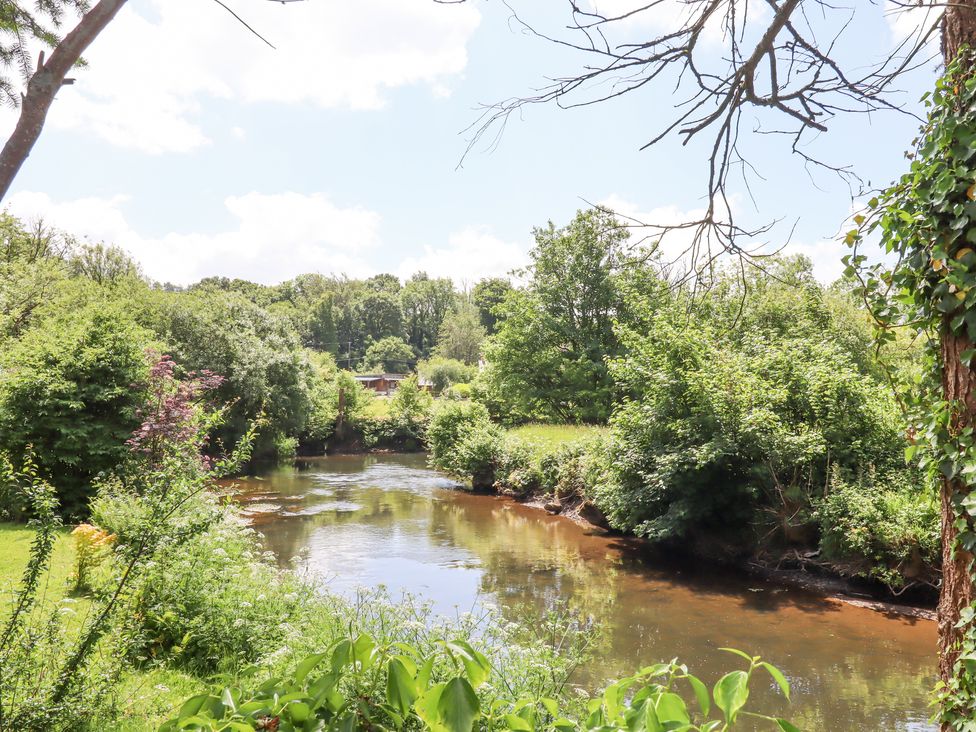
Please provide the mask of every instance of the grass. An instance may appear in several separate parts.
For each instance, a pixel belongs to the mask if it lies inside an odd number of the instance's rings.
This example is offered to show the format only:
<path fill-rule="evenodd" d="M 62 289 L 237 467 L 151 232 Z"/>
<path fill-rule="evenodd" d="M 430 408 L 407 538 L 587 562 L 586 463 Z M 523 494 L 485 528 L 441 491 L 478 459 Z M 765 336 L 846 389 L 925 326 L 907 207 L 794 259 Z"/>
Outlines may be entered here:
<path fill-rule="evenodd" d="M 369 402 L 363 412 L 363 416 L 376 419 L 388 419 L 390 416 L 390 407 L 391 397 L 381 395 L 374 398 Z"/>
<path fill-rule="evenodd" d="M 518 438 L 528 445 L 537 456 L 552 452 L 564 445 L 578 442 L 605 435 L 609 429 L 605 426 L 566 424 L 552 424 L 530 423 L 507 430 L 509 434 Z"/>
<path fill-rule="evenodd" d="M 112 719 L 102 721 L 92 720 L 93 728 L 143 732 L 157 729 L 160 724 L 175 713 L 181 703 L 207 686 L 204 681 L 181 672 L 165 669 L 133 670 L 125 673 L 113 704 Z M 65 642 L 76 638 L 93 604 L 88 596 L 73 593 L 71 579 L 74 566 L 74 549 L 69 527 L 61 530 L 53 551 L 49 569 L 41 586 L 39 608 L 33 612 L 45 616 L 59 606 L 70 611 L 61 613 L 65 619 Z M 34 536 L 34 530 L 21 524 L 0 523 L 0 623 L 5 620 L 29 557 L 30 546 Z"/>

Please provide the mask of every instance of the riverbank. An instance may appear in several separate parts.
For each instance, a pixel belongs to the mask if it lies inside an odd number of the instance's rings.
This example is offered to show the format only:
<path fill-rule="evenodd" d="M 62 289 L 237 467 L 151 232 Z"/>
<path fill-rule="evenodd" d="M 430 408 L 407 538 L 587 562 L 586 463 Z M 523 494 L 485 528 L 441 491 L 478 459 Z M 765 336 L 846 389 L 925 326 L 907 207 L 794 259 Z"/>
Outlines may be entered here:
<path fill-rule="evenodd" d="M 934 621 L 936 617 L 935 602 L 904 603 L 878 595 L 879 590 L 837 575 L 827 575 L 802 569 L 786 569 L 776 566 L 774 558 L 743 557 L 738 559 L 731 556 L 717 557 L 714 552 L 704 553 L 697 552 L 692 548 L 687 557 L 714 566 L 717 562 L 749 576 L 814 593 L 825 599 L 872 610 L 892 616 Z M 489 492 L 496 496 L 518 501 L 521 505 L 553 515 L 557 515 L 576 522 L 588 530 L 610 536 L 624 537 L 629 541 L 652 551 L 656 548 L 644 539 L 613 531 L 595 506 L 582 499 L 556 503 L 548 496 L 518 496 L 503 487 Z M 791 559 L 796 550 L 783 554 L 782 559 Z"/>

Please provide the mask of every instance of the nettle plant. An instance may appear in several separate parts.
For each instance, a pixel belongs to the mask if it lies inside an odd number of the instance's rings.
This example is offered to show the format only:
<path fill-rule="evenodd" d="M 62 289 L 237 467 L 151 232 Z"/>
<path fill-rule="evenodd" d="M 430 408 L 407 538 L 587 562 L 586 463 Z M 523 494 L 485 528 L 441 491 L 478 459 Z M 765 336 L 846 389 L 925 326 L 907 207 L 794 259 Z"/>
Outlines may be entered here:
<path fill-rule="evenodd" d="M 942 536 L 951 552 L 942 558 L 959 576 L 952 580 L 962 586 L 976 579 L 973 557 L 976 547 L 976 430 L 967 393 L 975 393 L 976 341 L 976 94 L 973 53 L 960 53 L 931 92 L 922 97 L 929 115 L 915 142 L 915 150 L 907 155 L 911 168 L 895 184 L 869 201 L 866 213 L 855 216 L 856 227 L 845 235 L 854 252 L 844 258 L 848 274 L 860 279 L 860 291 L 876 324 L 875 332 L 879 355 L 897 343 L 899 329 L 925 342 L 925 361 L 918 380 L 904 385 L 902 400 L 909 423 L 907 460 L 917 460 L 933 482 L 943 481 L 946 510 L 951 511 L 951 532 Z M 961 609 L 954 631 L 954 646 L 943 653 L 944 677 L 938 688 L 939 719 L 948 729 L 971 730 L 976 708 L 976 603 Z M 868 264 L 867 257 L 858 250 L 861 243 L 879 238 L 891 263 Z"/>
<path fill-rule="evenodd" d="M 201 732 L 269 730 L 278 732 L 336 730 L 430 730 L 434 732 L 470 732 L 474 730 L 507 730 L 518 732 L 634 731 L 659 732 L 673 731 L 722 732 L 733 729 L 743 717 L 767 722 L 783 732 L 798 732 L 798 728 L 783 719 L 746 711 L 750 685 L 756 671 L 767 672 L 788 699 L 790 686 L 781 672 L 770 664 L 733 649 L 723 649 L 742 657 L 748 667 L 725 674 L 711 691 L 683 665 L 673 662 L 652 665 L 607 687 L 602 695 L 589 701 L 584 719 L 576 721 L 561 713 L 559 701 L 546 697 L 514 701 L 493 697 L 491 681 L 493 670 L 487 658 L 463 640 L 439 641 L 433 654 L 423 655 L 413 646 L 399 642 L 380 647 L 368 634 L 342 640 L 328 652 L 308 656 L 288 677 L 272 678 L 253 689 L 224 688 L 219 695 L 201 694 L 186 700 L 176 717 L 163 724 L 159 732 Z M 679 690 L 695 699 L 693 712 Z"/>

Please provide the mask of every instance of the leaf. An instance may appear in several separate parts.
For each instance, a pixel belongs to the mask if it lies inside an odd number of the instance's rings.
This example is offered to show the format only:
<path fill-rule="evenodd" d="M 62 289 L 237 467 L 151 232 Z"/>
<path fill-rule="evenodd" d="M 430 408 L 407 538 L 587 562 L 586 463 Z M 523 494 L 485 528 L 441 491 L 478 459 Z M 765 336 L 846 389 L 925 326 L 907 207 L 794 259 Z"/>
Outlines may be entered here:
<path fill-rule="evenodd" d="M 800 729 L 786 720 L 781 718 L 778 718 L 775 720 L 782 732 L 800 732 Z"/>
<path fill-rule="evenodd" d="M 717 682 L 713 690 L 714 703 L 723 711 L 726 721 L 730 723 L 734 721 L 738 712 L 744 705 L 748 698 L 748 674 L 744 671 L 739 670 L 728 673 Z"/>
<path fill-rule="evenodd" d="M 686 724 L 690 723 L 690 718 L 684 700 L 678 695 L 671 692 L 666 692 L 661 694 L 656 703 L 656 710 L 658 718 L 662 723 L 674 722 L 678 722 Z"/>
<path fill-rule="evenodd" d="M 304 702 L 298 701 L 293 701 L 286 708 L 292 722 L 303 723 L 311 716 L 311 710 L 309 705 Z"/>
<path fill-rule="evenodd" d="M 710 697 L 706 686 L 701 680 L 690 674 L 686 677 L 692 688 L 702 712 L 706 716 L 709 714 L 711 707 Z"/>
<path fill-rule="evenodd" d="M 504 717 L 508 729 L 523 732 L 530 732 L 533 728 L 525 719 L 513 714 L 506 714 Z"/>
<path fill-rule="evenodd" d="M 332 652 L 331 663 L 333 671 L 339 671 L 352 660 L 352 644 L 347 638 L 336 645 Z"/>
<path fill-rule="evenodd" d="M 417 686 L 404 664 L 399 660 L 395 658 L 389 661 L 388 666 L 387 686 L 386 693 L 389 704 L 406 716 L 418 696 Z"/>
<path fill-rule="evenodd" d="M 376 647 L 376 643 L 372 637 L 366 634 L 360 634 L 355 641 L 353 645 L 353 657 L 360 665 L 361 669 L 366 670 L 371 666 L 374 660 L 373 652 Z"/>
<path fill-rule="evenodd" d="M 322 661 L 328 657 L 328 653 L 318 653 L 307 657 L 300 662 L 295 671 L 294 678 L 296 683 L 301 684 L 312 670 Z"/>
<path fill-rule="evenodd" d="M 770 675 L 775 681 L 788 701 L 790 698 L 790 686 L 788 681 L 782 672 L 776 667 L 766 662 L 761 662 L 760 664 Z"/>
<path fill-rule="evenodd" d="M 178 714 L 178 719 L 180 720 L 197 715 L 205 704 L 214 698 L 209 694 L 201 694 L 192 697 L 186 700 L 181 707 Z"/>
<path fill-rule="evenodd" d="M 747 661 L 751 664 L 754 660 L 753 657 L 740 650 L 728 647 L 722 647 L 718 649 L 720 650 L 737 655 L 741 657 Z"/>
<path fill-rule="evenodd" d="M 465 679 L 457 677 L 447 682 L 437 703 L 437 710 L 439 719 L 450 732 L 470 732 L 479 711 L 479 703 L 471 684 Z"/>

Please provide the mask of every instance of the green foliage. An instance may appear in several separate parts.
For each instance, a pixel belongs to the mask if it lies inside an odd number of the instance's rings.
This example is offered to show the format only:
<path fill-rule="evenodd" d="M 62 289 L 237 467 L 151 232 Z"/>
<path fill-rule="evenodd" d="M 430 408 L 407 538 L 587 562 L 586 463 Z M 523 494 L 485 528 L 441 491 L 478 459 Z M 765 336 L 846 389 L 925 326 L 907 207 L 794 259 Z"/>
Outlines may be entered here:
<path fill-rule="evenodd" d="M 144 381 L 147 370 L 145 350 L 151 343 L 151 334 L 137 325 L 123 304 L 98 302 L 42 319 L 0 355 L 0 449 L 21 456 L 30 445 L 42 474 L 57 484 L 63 510 L 74 515 L 84 511 L 93 477 L 117 466 L 125 455 L 124 441 L 137 424 L 135 410 L 143 396 L 136 385 Z"/>
<path fill-rule="evenodd" d="M 425 425 L 429 417 L 433 402 L 433 397 L 425 390 L 420 387 L 416 376 L 411 376 L 401 381 L 390 402 L 390 415 L 392 420 L 406 428 L 416 437 L 422 436 Z"/>
<path fill-rule="evenodd" d="M 216 397 L 231 405 L 216 436 L 223 444 L 235 444 L 258 417 L 262 417 L 263 426 L 254 449 L 256 456 L 274 455 L 279 436 L 296 437 L 305 433 L 313 406 L 314 372 L 289 321 L 273 314 L 235 293 L 205 292 L 162 296 L 147 313 L 146 319 L 180 365 L 188 371 L 210 370 L 225 377 Z"/>
<path fill-rule="evenodd" d="M 825 497 L 816 502 L 815 516 L 821 531 L 821 545 L 825 557 L 836 565 L 848 563 L 847 574 L 867 577 L 884 583 L 894 592 L 915 584 L 936 585 L 941 551 L 939 528 L 939 506 L 933 495 L 918 492 L 915 484 L 897 484 L 902 475 L 880 479 L 872 473 L 847 481 L 842 478 L 839 470 L 834 469 Z"/>
<path fill-rule="evenodd" d="M 284 625 L 296 619 L 309 590 L 300 580 L 289 573 L 279 571 L 273 557 L 262 554 L 255 533 L 230 513 L 224 512 L 220 520 L 202 534 L 185 543 L 179 552 L 169 552 L 161 556 L 144 578 L 133 611 L 140 620 L 130 652 L 130 658 L 161 661 L 203 676 L 218 670 L 228 671 L 253 663 L 267 648 L 276 648 L 283 637 Z"/>
<path fill-rule="evenodd" d="M 471 297 L 473 304 L 477 307 L 481 323 L 488 334 L 494 333 L 499 319 L 499 308 L 506 299 L 513 288 L 511 282 L 505 278 L 487 278 L 479 281 L 472 290 Z"/>
<path fill-rule="evenodd" d="M 620 289 L 627 229 L 603 210 L 580 211 L 568 226 L 557 229 L 554 224 L 534 231 L 536 243 L 531 253 L 528 288 L 511 292 L 495 311 L 504 315 L 496 333 L 484 343 L 484 353 L 491 367 L 480 374 L 492 402 L 498 402 L 497 414 L 508 411 L 510 406 L 533 417 L 558 421 L 606 421 L 612 407 L 614 387 L 605 362 L 619 353 L 619 342 L 613 330 L 613 321 L 622 317 Z"/>
<path fill-rule="evenodd" d="M 695 529 L 743 536 L 764 508 L 774 513 L 785 534 L 810 520 L 810 502 L 822 491 L 831 465 L 848 476 L 875 466 L 888 472 L 899 469 L 903 444 L 898 430 L 899 416 L 885 386 L 863 372 L 853 353 L 825 334 L 848 326 L 831 320 L 831 311 L 815 304 L 824 292 L 813 280 L 799 279 L 784 271 L 758 281 L 757 295 L 743 300 L 736 288 L 720 282 L 711 312 L 689 314 L 680 294 L 672 305 L 642 308 L 636 298 L 631 307 L 641 314 L 635 326 L 620 331 L 629 352 L 611 366 L 619 388 L 630 397 L 614 413 L 614 479 L 603 485 L 596 498 L 614 526 L 656 540 L 683 537 Z M 723 321 L 736 308 L 741 327 L 729 329 Z"/>
<path fill-rule="evenodd" d="M 447 359 L 453 359 L 469 365 L 477 364 L 480 357 L 482 343 L 486 335 L 486 331 L 480 320 L 479 312 L 473 304 L 463 303 L 456 310 L 445 317 L 440 325 L 435 353 L 440 357 Z"/>
<path fill-rule="evenodd" d="M 486 424 L 491 421 L 487 409 L 479 403 L 470 402 L 440 401 L 433 412 L 427 433 L 427 442 L 431 452 L 431 461 L 436 467 L 448 468 L 451 453 L 464 431 L 474 424 Z"/>
<path fill-rule="evenodd" d="M 477 375 L 477 368 L 466 364 L 458 360 L 436 356 L 417 364 L 417 372 L 421 377 L 430 381 L 435 394 L 440 394 L 446 389 L 453 385 L 463 383 L 468 383 Z"/>
<path fill-rule="evenodd" d="M 434 348 L 441 325 L 445 317 L 454 309 L 457 297 L 452 281 L 447 278 L 430 278 L 426 273 L 420 272 L 408 279 L 400 294 L 407 340 L 411 347 L 422 357 L 428 357 Z"/>
<path fill-rule="evenodd" d="M 756 673 L 766 674 L 788 699 L 789 684 L 779 669 L 757 658 L 726 648 L 748 662 L 747 668 L 726 673 L 709 692 L 704 683 L 676 661 L 649 666 L 608 686 L 602 695 L 590 701 L 581 719 L 571 720 L 558 700 L 544 696 L 511 699 L 498 696 L 487 683 L 492 671 L 490 659 L 463 640 L 438 640 L 433 653 L 424 654 L 416 647 L 402 643 L 383 645 L 367 634 L 345 638 L 327 651 L 307 657 L 285 677 L 275 677 L 252 689 L 227 688 L 219 695 L 200 695 L 186 700 L 178 715 L 160 728 L 160 732 L 184 729 L 194 731 L 277 729 L 286 732 L 293 730 L 418 729 L 436 732 L 471 732 L 475 729 L 508 730 L 515 732 L 554 732 L 627 730 L 709 732 L 733 730 L 741 719 L 760 720 L 783 732 L 796 732 L 797 728 L 785 720 L 746 710 L 751 684 Z"/>
<path fill-rule="evenodd" d="M 409 344 L 397 336 L 388 336 L 368 345 L 363 361 L 360 367 L 361 372 L 403 373 L 408 372 L 415 362 L 415 355 Z"/>

